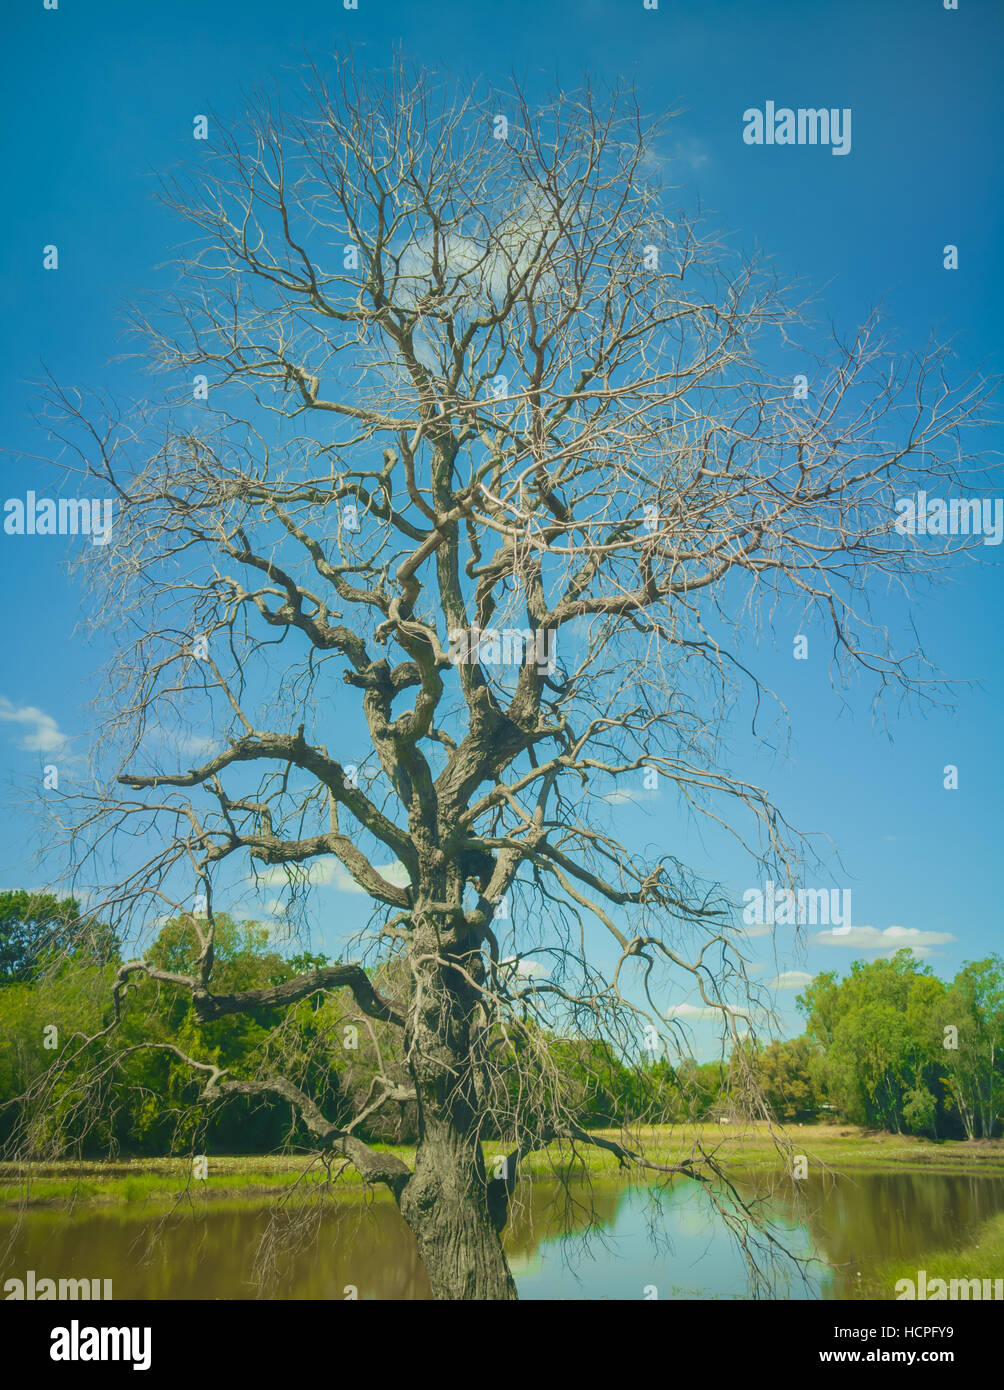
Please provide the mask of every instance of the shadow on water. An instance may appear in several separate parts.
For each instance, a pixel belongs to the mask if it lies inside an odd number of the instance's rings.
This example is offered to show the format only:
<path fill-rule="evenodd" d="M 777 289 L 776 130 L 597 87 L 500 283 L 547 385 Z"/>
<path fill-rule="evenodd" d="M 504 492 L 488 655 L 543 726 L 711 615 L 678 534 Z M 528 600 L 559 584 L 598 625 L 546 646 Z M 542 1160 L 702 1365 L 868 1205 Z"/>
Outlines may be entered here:
<path fill-rule="evenodd" d="M 413 1240 L 389 1199 L 317 1201 L 314 1196 L 269 1206 L 259 1199 L 181 1207 L 168 1217 L 149 1208 L 42 1210 L 0 1214 L 0 1283 L 34 1269 L 36 1277 L 112 1279 L 115 1299 L 344 1299 L 424 1299 L 430 1295 Z M 749 1298 L 751 1287 L 743 1255 L 715 1212 L 707 1192 L 683 1178 L 658 1190 L 605 1180 L 563 1188 L 542 1181 L 523 1188 L 505 1243 L 520 1293 L 526 1299 Z M 853 1297 L 856 1281 L 881 1262 L 955 1245 L 985 1219 L 1004 1208 L 1004 1178 L 938 1174 L 868 1174 L 813 1179 L 769 1194 L 739 1182 L 743 1198 L 761 1197 L 781 1244 L 794 1256 L 812 1259 L 804 1282 L 793 1262 L 781 1256 L 768 1265 L 774 1298 Z"/>

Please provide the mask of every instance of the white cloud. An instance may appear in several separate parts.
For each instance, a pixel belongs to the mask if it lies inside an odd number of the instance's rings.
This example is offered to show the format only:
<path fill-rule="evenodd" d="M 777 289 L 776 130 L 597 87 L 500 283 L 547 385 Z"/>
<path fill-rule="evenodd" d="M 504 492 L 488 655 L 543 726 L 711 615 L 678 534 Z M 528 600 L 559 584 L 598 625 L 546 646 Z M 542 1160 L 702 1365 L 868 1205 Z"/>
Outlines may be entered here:
<path fill-rule="evenodd" d="M 793 990 L 802 989 L 811 982 L 813 976 L 805 971 L 797 970 L 790 970 L 778 974 L 775 978 L 768 982 L 768 987 L 784 990 Z"/>
<path fill-rule="evenodd" d="M 548 968 L 541 962 L 528 959 L 510 957 L 499 962 L 499 968 L 515 966 L 515 974 L 522 978 L 535 979 L 546 977 L 549 973 Z"/>
<path fill-rule="evenodd" d="M 887 955 L 892 955 L 900 949 L 911 948 L 919 958 L 928 955 L 934 947 L 954 942 L 957 938 L 951 933 L 930 931 L 893 925 L 883 930 L 872 926 L 857 926 L 842 934 L 831 931 L 818 932 L 813 939 L 815 944 L 878 952 Z"/>
<path fill-rule="evenodd" d="M 210 735 L 199 735 L 187 732 L 168 733 L 162 730 L 161 736 L 165 745 L 181 756 L 195 756 L 207 758 L 226 746 L 224 741 Z"/>
<path fill-rule="evenodd" d="M 15 706 L 4 697 L 0 697 L 0 720 L 32 727 L 18 740 L 18 747 L 25 751 L 48 753 L 62 752 L 69 743 L 68 736 L 61 732 L 55 719 L 33 706 Z"/>
<path fill-rule="evenodd" d="M 675 142 L 672 148 L 672 160 L 693 172 L 704 167 L 709 163 L 708 147 L 701 139 L 689 137 Z"/>
<path fill-rule="evenodd" d="M 774 927 L 768 924 L 749 924 L 747 925 L 737 926 L 734 930 L 737 935 L 751 939 L 770 935 L 773 931 Z"/>
<path fill-rule="evenodd" d="M 653 179 L 662 177 L 673 159 L 677 157 L 676 152 L 683 143 L 678 141 L 671 151 L 665 148 L 659 150 L 651 146 L 642 151 L 639 158 L 634 142 L 618 142 L 618 148 L 622 150 L 626 160 L 633 160 L 637 158 L 637 171 L 644 178 Z"/>
<path fill-rule="evenodd" d="M 365 894 L 366 890 L 360 886 L 334 856 L 326 856 L 299 866 L 290 866 L 298 879 L 304 879 L 312 886 L 333 886 L 338 891 L 360 894 Z M 406 868 L 399 860 L 386 864 L 373 866 L 377 873 L 387 882 L 398 887 L 408 887 L 410 880 Z M 287 883 L 287 871 L 283 865 L 266 868 L 259 873 L 257 883 L 280 887 Z"/>
<path fill-rule="evenodd" d="M 491 230 L 491 239 L 484 235 L 472 237 L 448 231 L 436 239 L 435 254 L 440 260 L 447 274 L 460 280 L 474 302 L 486 307 L 506 294 L 513 272 L 529 269 L 540 246 L 552 236 L 558 225 L 558 215 L 545 196 L 532 184 L 526 184 L 518 205 L 500 218 Z M 397 248 L 397 271 L 392 288 L 399 301 L 411 297 L 414 302 L 427 291 L 433 268 L 434 243 L 431 233 Z M 431 357 L 427 365 L 433 366 L 436 360 Z"/>
<path fill-rule="evenodd" d="M 397 860 L 387 864 L 372 865 L 377 874 L 387 882 L 397 887 L 403 888 L 409 886 L 410 878 L 404 865 Z M 337 865 L 334 878 L 334 886 L 340 891 L 362 894 L 367 893 L 341 865 Z"/>
<path fill-rule="evenodd" d="M 609 793 L 600 795 L 598 799 L 612 805 L 630 802 L 640 802 L 654 800 L 658 795 L 657 789 L 633 788 L 619 788 Z"/>
<path fill-rule="evenodd" d="M 764 1009 L 724 1005 L 724 1012 L 720 1009 L 710 1006 L 682 1003 L 669 1007 L 663 1016 L 667 1020 L 680 1019 L 692 1022 L 702 1020 L 711 1020 L 721 1025 L 727 1017 L 733 1020 L 733 1027 L 740 1021 L 746 1024 L 765 1021 L 769 1015 Z"/>
<path fill-rule="evenodd" d="M 291 874 L 298 879 L 305 879 L 312 885 L 320 885 L 329 884 L 334 881 L 337 869 L 344 872 L 341 865 L 332 856 L 320 859 L 316 859 L 299 866 L 294 865 L 288 866 L 278 865 L 261 870 L 256 877 L 259 884 L 282 886 L 286 884 Z"/>
<path fill-rule="evenodd" d="M 705 1019 L 722 1019 L 722 1010 L 706 1006 L 696 1006 L 685 1002 L 671 1007 L 665 1013 L 664 1018 Z M 726 1005 L 726 1011 L 730 1013 L 738 1012 Z"/>

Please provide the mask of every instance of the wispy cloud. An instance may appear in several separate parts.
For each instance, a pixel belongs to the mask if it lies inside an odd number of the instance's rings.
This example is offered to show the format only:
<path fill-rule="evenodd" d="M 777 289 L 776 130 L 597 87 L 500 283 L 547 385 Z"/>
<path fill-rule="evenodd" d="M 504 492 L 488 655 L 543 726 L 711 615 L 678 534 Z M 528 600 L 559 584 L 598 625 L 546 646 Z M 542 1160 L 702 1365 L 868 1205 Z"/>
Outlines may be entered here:
<path fill-rule="evenodd" d="M 195 756 L 206 759 L 226 744 L 218 738 L 207 734 L 199 734 L 184 730 L 171 730 L 158 726 L 149 730 L 151 737 L 155 737 L 167 749 L 180 756 Z"/>
<path fill-rule="evenodd" d="M 910 948 L 919 957 L 927 956 L 933 948 L 954 942 L 957 938 L 952 933 L 930 931 L 893 925 L 885 929 L 868 926 L 855 926 L 844 934 L 837 934 L 832 931 L 821 931 L 812 938 L 814 944 L 869 951 L 890 955 L 903 948 Z"/>
<path fill-rule="evenodd" d="M 634 788 L 625 787 L 616 789 L 608 793 L 600 795 L 598 799 L 612 805 L 634 802 L 650 801 L 656 799 L 658 793 L 657 789 Z"/>
<path fill-rule="evenodd" d="M 690 137 L 678 140 L 672 146 L 672 160 L 692 172 L 707 167 L 710 158 L 708 148 L 704 141 L 695 137 Z"/>
<path fill-rule="evenodd" d="M 547 977 L 550 970 L 541 962 L 535 960 L 515 957 L 510 957 L 499 962 L 499 970 L 511 970 L 519 977 L 527 979 L 535 979 Z"/>
<path fill-rule="evenodd" d="M 67 751 L 71 740 L 59 728 L 57 721 L 39 708 L 32 706 L 16 706 L 4 697 L 0 697 L 0 721 L 26 726 L 27 730 L 18 741 L 18 747 L 27 752 L 60 753 Z"/>
<path fill-rule="evenodd" d="M 410 880 L 406 867 L 397 860 L 385 865 L 372 865 L 377 874 L 387 882 L 397 887 L 408 887 Z M 333 882 L 338 891 L 360 894 L 365 894 L 366 890 L 360 886 L 342 866 L 337 865 Z"/>
<path fill-rule="evenodd" d="M 345 872 L 333 857 L 313 860 L 303 865 L 290 867 L 289 872 L 285 866 L 279 865 L 264 869 L 256 874 L 256 883 L 280 887 L 286 884 L 292 875 L 299 881 L 306 881 L 315 886 L 333 883 L 337 869 Z"/>
<path fill-rule="evenodd" d="M 751 939 L 770 935 L 776 929 L 768 924 L 745 924 L 735 927 L 734 930 L 736 935 Z"/>
<path fill-rule="evenodd" d="M 767 983 L 769 987 L 781 990 L 795 990 L 802 989 L 812 981 L 813 977 L 810 973 L 799 970 L 790 970 L 781 973 Z"/>
<path fill-rule="evenodd" d="M 687 1003 L 672 1006 L 666 1010 L 664 1018 L 701 1019 L 721 1019 L 723 1015 L 720 1009 L 707 1006 L 697 1006 Z M 730 1006 L 725 1006 L 726 1012 L 734 1014 L 740 1012 Z"/>
<path fill-rule="evenodd" d="M 366 890 L 360 886 L 334 857 L 325 857 L 294 868 L 296 880 L 305 881 L 312 886 L 332 886 L 338 891 L 365 895 Z M 390 863 L 373 865 L 374 869 L 387 882 L 396 887 L 407 887 L 410 881 L 406 868 L 399 860 Z M 286 870 L 281 865 L 268 868 L 257 875 L 257 883 L 278 887 L 285 885 L 288 879 Z"/>

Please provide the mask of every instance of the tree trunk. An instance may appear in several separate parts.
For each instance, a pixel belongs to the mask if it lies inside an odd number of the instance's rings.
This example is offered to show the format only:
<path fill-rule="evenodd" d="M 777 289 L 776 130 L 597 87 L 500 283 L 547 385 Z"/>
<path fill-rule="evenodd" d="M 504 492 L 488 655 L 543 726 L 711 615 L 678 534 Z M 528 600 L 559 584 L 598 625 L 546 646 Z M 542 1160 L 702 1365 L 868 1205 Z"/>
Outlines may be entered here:
<path fill-rule="evenodd" d="M 435 1298 L 452 1300 L 512 1300 L 518 1296 L 502 1247 L 500 1233 L 505 1223 L 507 1201 L 500 1201 L 499 1183 L 489 1184 L 480 1146 L 481 1122 L 477 1098 L 482 1092 L 476 1036 L 481 1006 L 478 959 L 469 938 L 458 941 L 446 921 L 425 919 L 415 924 L 410 955 L 412 986 L 405 1031 L 407 1060 L 415 1086 L 419 1116 L 419 1135 L 414 1173 L 406 1183 L 399 1200 L 401 1214 L 415 1236 Z"/>
<path fill-rule="evenodd" d="M 434 1297 L 446 1300 L 511 1300 L 518 1297 L 489 1205 L 486 1177 L 480 1151 L 448 1126 L 427 1123 L 419 1144 L 414 1173 L 402 1193 L 399 1210 L 415 1236 Z"/>

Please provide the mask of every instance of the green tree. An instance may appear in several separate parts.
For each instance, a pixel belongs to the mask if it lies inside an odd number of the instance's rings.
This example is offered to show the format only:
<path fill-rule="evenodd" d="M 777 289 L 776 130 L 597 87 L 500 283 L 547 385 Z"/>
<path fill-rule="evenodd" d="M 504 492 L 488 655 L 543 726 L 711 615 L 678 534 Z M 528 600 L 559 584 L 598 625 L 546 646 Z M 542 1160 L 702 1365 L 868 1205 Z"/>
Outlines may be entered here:
<path fill-rule="evenodd" d="M 835 972 L 823 972 L 816 976 L 796 999 L 796 1005 L 807 1019 L 807 1033 L 826 1049 L 832 1045 L 834 1031 L 839 1015 L 840 986 Z"/>
<path fill-rule="evenodd" d="M 939 1051 L 950 1101 L 959 1116 L 968 1138 L 993 1136 L 1004 1115 L 1004 961 L 996 954 L 981 961 L 966 963 L 954 979 L 944 1000 Z M 946 1039 L 958 1044 L 953 1047 L 944 1047 L 946 1027 L 956 1030 Z"/>
<path fill-rule="evenodd" d="M 813 1066 L 816 1059 L 822 1054 L 822 1050 L 814 1040 L 804 1035 L 790 1040 L 772 1042 L 756 1054 L 753 1060 L 753 1067 L 760 1083 L 763 1096 L 774 1116 L 781 1121 L 805 1121 L 816 1117 L 822 1100 Z"/>
<path fill-rule="evenodd" d="M 80 913 L 79 903 L 71 897 L 59 899 L 53 895 L 20 889 L 0 892 L 0 985 L 28 981 L 50 960 L 79 954 L 92 957 L 99 964 L 118 959 L 117 941 L 111 929 Z"/>
<path fill-rule="evenodd" d="M 936 1133 L 935 1129 L 938 1106 L 935 1096 L 925 1087 L 915 1087 L 905 1093 L 902 1111 L 905 1128 L 912 1133 Z"/>
<path fill-rule="evenodd" d="M 839 1114 L 860 1124 L 884 1126 L 896 1132 L 921 1122 L 923 1129 L 935 1125 L 927 1104 L 918 1099 L 923 1092 L 932 1095 L 937 1115 L 938 1063 L 933 1025 L 945 987 L 905 948 L 889 959 L 853 963 L 850 974 L 839 983 L 831 972 L 819 975 L 799 997 L 798 1004 L 807 1018 L 807 1032 L 825 1048 L 825 1061 L 819 1071 Z M 915 1092 L 908 1117 L 905 1112 L 908 1092 Z"/>

